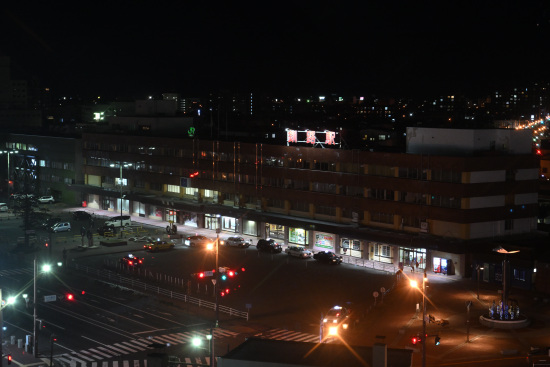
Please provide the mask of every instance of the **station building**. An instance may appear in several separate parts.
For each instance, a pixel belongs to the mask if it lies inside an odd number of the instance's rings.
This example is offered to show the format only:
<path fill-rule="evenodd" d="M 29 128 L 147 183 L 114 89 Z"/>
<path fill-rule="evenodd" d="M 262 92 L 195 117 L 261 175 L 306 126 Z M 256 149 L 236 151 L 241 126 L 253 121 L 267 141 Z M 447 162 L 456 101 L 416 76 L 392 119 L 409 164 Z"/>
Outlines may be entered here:
<path fill-rule="evenodd" d="M 334 143 L 334 132 L 286 131 L 287 145 L 176 138 L 90 133 L 82 134 L 83 182 L 71 185 L 71 189 L 81 193 L 82 202 L 90 207 L 199 228 L 220 229 L 223 234 L 277 238 L 281 243 L 307 247 L 315 252 L 325 250 L 344 255 L 349 261 L 388 271 L 412 266 L 432 272 L 466 276 L 471 265 L 468 255 L 475 241 L 535 232 L 537 224 L 538 179 L 539 165 L 531 150 L 531 132 L 507 129 L 471 130 L 408 128 L 406 152 L 397 153 L 339 149 Z"/>

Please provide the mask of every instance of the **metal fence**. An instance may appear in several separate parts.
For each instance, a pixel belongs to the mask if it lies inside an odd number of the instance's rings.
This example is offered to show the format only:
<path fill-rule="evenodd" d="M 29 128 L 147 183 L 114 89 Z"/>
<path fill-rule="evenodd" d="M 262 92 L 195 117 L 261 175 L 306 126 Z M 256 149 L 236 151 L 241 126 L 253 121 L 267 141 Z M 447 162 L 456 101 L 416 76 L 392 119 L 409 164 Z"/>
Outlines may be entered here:
<path fill-rule="evenodd" d="M 122 276 L 113 272 L 106 270 L 101 270 L 77 264 L 73 264 L 75 269 L 85 273 L 90 276 L 106 279 L 110 282 L 124 286 L 131 289 L 138 290 L 159 295 L 192 304 L 201 307 L 214 310 L 216 309 L 216 303 L 189 296 L 185 294 L 166 289 L 138 280 Z M 233 316 L 246 319 L 248 322 L 249 316 L 248 312 L 242 311 L 218 304 L 218 308 L 220 312 Z"/>

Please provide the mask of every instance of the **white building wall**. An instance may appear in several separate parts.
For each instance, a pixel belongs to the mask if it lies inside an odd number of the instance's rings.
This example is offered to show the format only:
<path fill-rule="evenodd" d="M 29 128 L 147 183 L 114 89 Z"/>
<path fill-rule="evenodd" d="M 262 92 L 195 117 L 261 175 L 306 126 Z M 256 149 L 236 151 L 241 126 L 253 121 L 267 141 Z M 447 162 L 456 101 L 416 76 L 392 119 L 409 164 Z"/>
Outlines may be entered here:
<path fill-rule="evenodd" d="M 504 235 L 504 221 L 494 221 L 492 222 L 486 222 L 472 223 L 470 226 L 470 235 L 469 239 L 487 238 Z"/>
<path fill-rule="evenodd" d="M 505 202 L 505 196 L 499 195 L 500 196 L 477 197 L 473 197 L 469 199 L 470 204 L 469 209 L 489 208 L 494 207 L 500 207 L 504 206 Z"/>
<path fill-rule="evenodd" d="M 498 182 L 504 182 L 506 173 L 505 170 L 500 170 L 496 171 L 478 171 L 470 173 L 470 181 L 467 183 L 475 183 Z"/>
<path fill-rule="evenodd" d="M 466 155 L 472 155 L 476 152 L 483 151 L 491 151 L 504 152 L 512 154 L 531 154 L 532 132 L 528 130 L 500 129 L 442 129 L 430 128 L 408 127 L 406 139 L 407 149 L 407 153 L 412 154 Z"/>
<path fill-rule="evenodd" d="M 514 199 L 515 205 L 533 204 L 537 204 L 538 202 L 538 193 L 526 193 L 522 194 L 516 194 Z"/>
<path fill-rule="evenodd" d="M 519 181 L 524 180 L 534 180 L 538 179 L 539 175 L 539 168 L 537 167 L 538 168 L 526 169 L 518 169 L 515 176 L 515 180 Z"/>

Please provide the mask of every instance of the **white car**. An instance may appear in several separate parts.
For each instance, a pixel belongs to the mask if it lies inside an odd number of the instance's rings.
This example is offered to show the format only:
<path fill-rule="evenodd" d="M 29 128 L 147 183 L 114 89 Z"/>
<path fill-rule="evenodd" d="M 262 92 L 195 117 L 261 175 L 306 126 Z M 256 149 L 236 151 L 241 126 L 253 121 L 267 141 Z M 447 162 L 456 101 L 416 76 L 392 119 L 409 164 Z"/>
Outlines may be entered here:
<path fill-rule="evenodd" d="M 246 240 L 242 237 L 238 236 L 233 236 L 225 239 L 224 244 L 227 246 L 232 247 L 236 247 L 247 248 L 251 245 L 251 241 L 250 240 Z"/>
<path fill-rule="evenodd" d="M 48 195 L 50 196 L 42 196 L 38 198 L 38 201 L 41 203 L 54 203 L 55 201 L 53 197 L 54 196 Z"/>
<path fill-rule="evenodd" d="M 294 256 L 300 258 L 311 258 L 314 254 L 309 250 L 303 247 L 299 246 L 288 246 L 285 250 L 286 253 L 290 256 Z"/>
<path fill-rule="evenodd" d="M 186 238 L 185 242 L 184 242 L 186 246 L 194 247 L 197 246 L 206 246 L 215 242 L 211 239 L 201 235 L 193 235 L 195 236 L 190 236 Z"/>
<path fill-rule="evenodd" d="M 71 224 L 68 222 L 58 222 L 51 227 L 51 231 L 55 233 L 59 232 L 70 231 L 71 231 Z"/>

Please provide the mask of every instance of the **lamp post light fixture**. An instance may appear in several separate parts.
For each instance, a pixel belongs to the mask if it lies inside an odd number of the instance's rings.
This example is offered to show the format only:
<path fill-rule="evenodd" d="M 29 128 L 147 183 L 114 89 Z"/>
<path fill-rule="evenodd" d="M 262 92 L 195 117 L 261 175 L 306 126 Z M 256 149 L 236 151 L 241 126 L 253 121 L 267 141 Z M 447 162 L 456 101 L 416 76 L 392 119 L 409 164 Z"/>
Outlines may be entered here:
<path fill-rule="evenodd" d="M 428 280 L 426 270 L 424 270 L 423 278 L 422 283 L 422 323 L 423 327 L 422 332 L 423 332 L 422 337 L 422 367 L 426 367 L 426 338 L 427 340 L 426 333 L 426 304 L 425 300 L 426 288 L 426 284 Z M 410 285 L 415 288 L 419 288 L 417 281 L 411 280 Z"/>
<path fill-rule="evenodd" d="M 485 269 L 478 264 L 476 265 L 477 275 L 477 298 L 479 301 L 480 281 L 480 271 Z"/>
<path fill-rule="evenodd" d="M 38 357 L 38 345 L 37 314 L 37 272 L 37 261 L 35 256 L 34 263 L 34 274 L 33 281 L 34 285 L 33 306 L 33 352 L 34 357 Z M 48 263 L 42 266 L 42 272 L 45 273 L 51 271 L 51 267 Z"/>
<path fill-rule="evenodd" d="M 119 180 L 120 190 L 120 238 L 122 238 L 122 234 L 123 226 L 122 222 L 123 208 L 123 185 L 122 168 L 125 167 L 129 167 L 133 165 L 130 163 L 126 163 L 118 162 L 120 170 L 120 176 Z M 110 167 L 115 167 L 116 165 L 114 164 L 110 164 Z"/>

